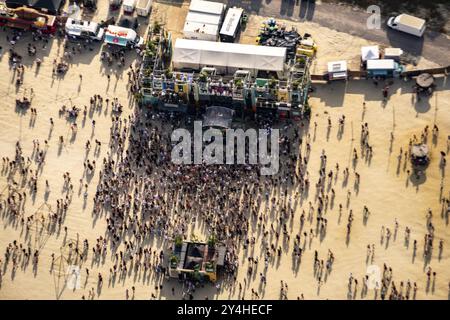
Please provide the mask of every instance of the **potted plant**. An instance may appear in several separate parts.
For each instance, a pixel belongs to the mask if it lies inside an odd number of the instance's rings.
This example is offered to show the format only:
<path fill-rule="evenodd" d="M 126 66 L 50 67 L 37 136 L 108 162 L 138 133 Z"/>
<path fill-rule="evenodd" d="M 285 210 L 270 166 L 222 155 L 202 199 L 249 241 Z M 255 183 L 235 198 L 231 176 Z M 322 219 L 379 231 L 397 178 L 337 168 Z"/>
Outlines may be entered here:
<path fill-rule="evenodd" d="M 299 57 L 298 62 L 301 67 L 305 66 L 306 60 L 304 57 Z"/>
<path fill-rule="evenodd" d="M 135 100 L 138 102 L 142 102 L 143 96 L 143 94 L 139 91 L 135 93 L 134 96 Z"/>
<path fill-rule="evenodd" d="M 179 262 L 179 258 L 175 255 L 172 255 L 170 259 L 170 267 L 174 269 L 176 268 Z"/>
<path fill-rule="evenodd" d="M 206 74 L 202 72 L 202 73 L 199 74 L 199 81 L 202 82 L 206 82 L 207 80 L 207 76 Z"/>
<path fill-rule="evenodd" d="M 304 116 L 307 118 L 309 118 L 311 113 L 311 108 L 307 102 L 304 107 Z"/>
<path fill-rule="evenodd" d="M 173 74 L 168 68 L 165 72 L 165 75 L 167 79 L 172 79 L 173 75 Z"/>
<path fill-rule="evenodd" d="M 161 26 L 159 22 L 157 21 L 155 21 L 153 25 L 153 32 L 155 33 L 159 33 L 161 29 Z"/>
<path fill-rule="evenodd" d="M 177 248 L 181 248 L 183 243 L 183 239 L 181 235 L 177 235 L 175 238 L 175 247 Z"/>
<path fill-rule="evenodd" d="M 208 246 L 212 247 L 216 247 L 215 246 L 217 242 L 217 238 L 215 234 L 213 234 L 209 236 L 208 241 Z"/>
<path fill-rule="evenodd" d="M 268 84 L 270 89 L 274 89 L 276 87 L 277 81 L 273 78 L 271 79 L 270 79 Z"/>
<path fill-rule="evenodd" d="M 211 262 L 207 262 L 205 265 L 205 271 L 210 273 L 214 272 L 214 264 Z"/>

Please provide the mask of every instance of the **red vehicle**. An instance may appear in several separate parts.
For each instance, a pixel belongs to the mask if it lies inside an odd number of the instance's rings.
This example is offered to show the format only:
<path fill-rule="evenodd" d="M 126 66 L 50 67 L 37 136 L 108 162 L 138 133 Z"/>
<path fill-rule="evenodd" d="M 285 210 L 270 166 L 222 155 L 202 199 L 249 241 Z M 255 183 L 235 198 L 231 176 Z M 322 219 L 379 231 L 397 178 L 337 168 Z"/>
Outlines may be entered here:
<path fill-rule="evenodd" d="M 5 26 L 11 28 L 19 29 L 28 31 L 29 30 L 39 30 L 45 34 L 51 34 L 56 32 L 56 17 L 51 15 L 45 14 L 31 8 L 22 7 L 15 9 L 8 8 L 4 3 L 0 3 L 0 26 Z"/>

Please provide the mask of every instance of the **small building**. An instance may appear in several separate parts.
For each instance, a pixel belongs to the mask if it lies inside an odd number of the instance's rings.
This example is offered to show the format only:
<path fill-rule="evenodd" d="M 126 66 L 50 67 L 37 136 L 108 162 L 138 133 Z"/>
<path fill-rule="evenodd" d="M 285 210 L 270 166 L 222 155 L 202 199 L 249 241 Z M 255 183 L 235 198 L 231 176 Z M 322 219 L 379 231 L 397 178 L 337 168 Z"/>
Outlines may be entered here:
<path fill-rule="evenodd" d="M 345 61 L 334 61 L 332 62 L 328 62 L 328 80 L 346 80 L 348 75 L 347 62 Z"/>

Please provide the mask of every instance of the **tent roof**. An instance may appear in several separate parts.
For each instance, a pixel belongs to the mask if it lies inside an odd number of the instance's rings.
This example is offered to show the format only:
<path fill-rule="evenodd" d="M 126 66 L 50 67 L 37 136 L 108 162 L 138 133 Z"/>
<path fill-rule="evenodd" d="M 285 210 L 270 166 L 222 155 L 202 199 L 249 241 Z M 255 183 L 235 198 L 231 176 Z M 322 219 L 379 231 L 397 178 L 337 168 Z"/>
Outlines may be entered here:
<path fill-rule="evenodd" d="M 253 69 L 271 71 L 282 71 L 284 68 L 284 64 L 286 53 L 286 48 L 238 44 L 234 43 L 216 42 L 185 39 L 177 39 L 174 48 L 173 60 L 175 64 L 188 64 L 200 66 L 207 65 L 248 69 Z"/>
<path fill-rule="evenodd" d="M 387 69 L 391 70 L 395 69 L 395 63 L 393 59 L 377 59 L 375 60 L 367 60 L 367 70 L 374 70 Z"/>
<path fill-rule="evenodd" d="M 412 156 L 417 157 L 424 157 L 428 156 L 429 150 L 427 145 L 423 144 L 419 145 L 413 145 L 411 149 L 411 152 Z"/>
<path fill-rule="evenodd" d="M 379 48 L 376 44 L 376 46 L 367 46 L 361 47 L 361 57 L 362 61 L 372 60 L 375 59 L 379 59 Z"/>

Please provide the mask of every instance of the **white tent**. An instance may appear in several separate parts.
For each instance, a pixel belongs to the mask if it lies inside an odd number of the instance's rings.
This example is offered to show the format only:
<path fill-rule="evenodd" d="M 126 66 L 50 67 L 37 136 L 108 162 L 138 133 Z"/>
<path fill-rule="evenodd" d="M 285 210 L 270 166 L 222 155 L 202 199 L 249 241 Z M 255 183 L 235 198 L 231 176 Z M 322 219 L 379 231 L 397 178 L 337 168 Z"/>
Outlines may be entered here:
<path fill-rule="evenodd" d="M 177 39 L 174 47 L 173 62 L 175 68 L 191 68 L 198 69 L 204 66 L 210 66 L 228 68 L 253 70 L 276 71 L 283 71 L 286 54 L 286 48 L 280 47 L 275 47 L 248 45 L 231 43 L 204 41 L 199 40 Z"/>
<path fill-rule="evenodd" d="M 369 60 L 379 59 L 379 47 L 377 46 L 363 46 L 365 47 L 361 47 L 361 58 L 363 62 Z"/>

